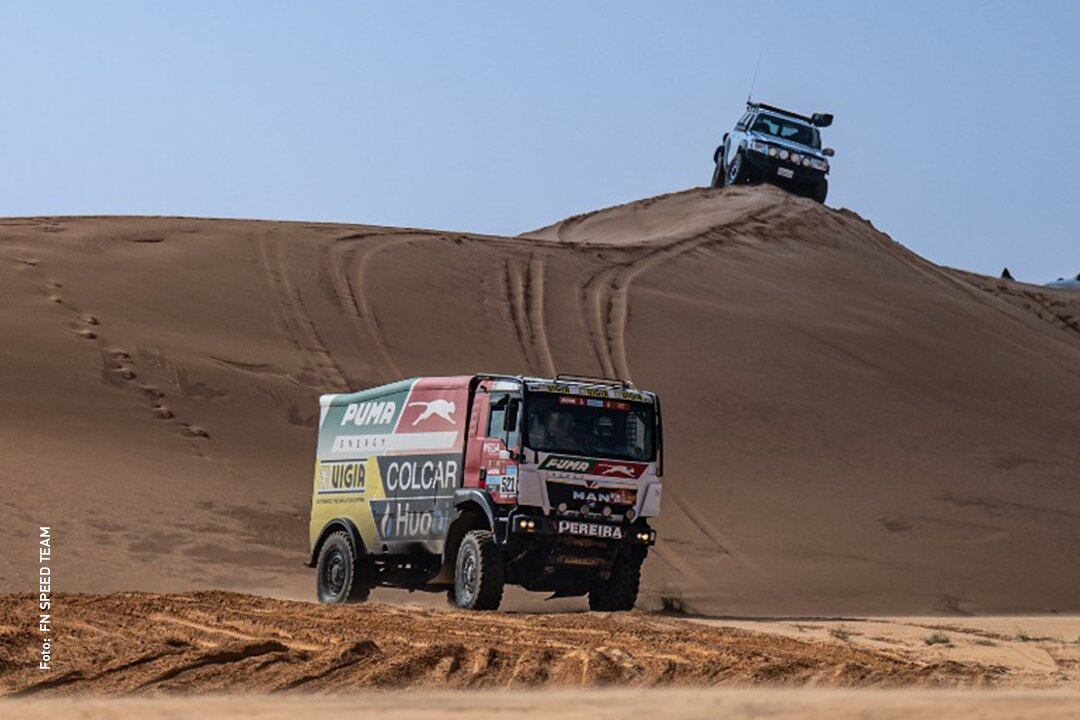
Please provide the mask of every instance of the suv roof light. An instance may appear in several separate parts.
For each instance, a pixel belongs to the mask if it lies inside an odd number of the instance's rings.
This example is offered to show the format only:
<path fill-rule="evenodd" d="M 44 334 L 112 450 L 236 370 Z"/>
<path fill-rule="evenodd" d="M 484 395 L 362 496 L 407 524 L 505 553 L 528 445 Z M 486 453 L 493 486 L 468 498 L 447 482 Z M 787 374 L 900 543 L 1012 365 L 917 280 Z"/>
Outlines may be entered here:
<path fill-rule="evenodd" d="M 748 101 L 746 106 L 750 110 L 766 110 L 786 115 L 790 117 L 798 119 L 820 128 L 829 127 L 833 121 L 833 115 L 829 113 L 815 113 L 809 116 L 782 108 L 764 103 Z"/>

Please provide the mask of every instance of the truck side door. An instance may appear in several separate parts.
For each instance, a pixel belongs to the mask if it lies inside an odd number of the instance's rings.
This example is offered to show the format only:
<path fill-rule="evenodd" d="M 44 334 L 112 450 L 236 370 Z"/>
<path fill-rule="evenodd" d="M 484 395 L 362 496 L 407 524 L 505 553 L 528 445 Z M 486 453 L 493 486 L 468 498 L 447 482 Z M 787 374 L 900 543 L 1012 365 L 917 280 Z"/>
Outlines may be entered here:
<path fill-rule="evenodd" d="M 481 485 L 486 488 L 495 502 L 516 502 L 518 486 L 518 459 L 521 449 L 521 396 L 515 393 L 505 392 L 491 392 L 489 399 L 489 415 L 484 438 L 482 442 L 480 462 Z"/>

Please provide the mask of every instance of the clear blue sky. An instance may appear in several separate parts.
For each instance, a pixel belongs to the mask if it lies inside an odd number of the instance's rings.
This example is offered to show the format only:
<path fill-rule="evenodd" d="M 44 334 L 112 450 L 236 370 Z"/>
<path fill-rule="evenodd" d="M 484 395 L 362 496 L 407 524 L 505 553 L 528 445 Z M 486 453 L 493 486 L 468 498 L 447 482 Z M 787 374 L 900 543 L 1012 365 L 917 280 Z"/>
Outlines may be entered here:
<path fill-rule="evenodd" d="M 728 3 L 535 2 L 447 3 L 215 2 L 9 3 L 0 16 L 0 215 L 69 214 L 169 214 L 362 222 L 514 234 L 583 211 L 709 182 L 713 146 L 739 116 L 759 52 L 762 59 L 755 97 L 807 111 L 830 110 L 838 119 L 825 138 L 836 151 L 829 204 L 852 208 L 914 250 L 940 263 L 996 274 L 1007 264 L 1019 278 L 1042 282 L 1080 271 L 1077 191 L 1080 187 L 1080 2 L 967 3 L 774 2 Z"/>

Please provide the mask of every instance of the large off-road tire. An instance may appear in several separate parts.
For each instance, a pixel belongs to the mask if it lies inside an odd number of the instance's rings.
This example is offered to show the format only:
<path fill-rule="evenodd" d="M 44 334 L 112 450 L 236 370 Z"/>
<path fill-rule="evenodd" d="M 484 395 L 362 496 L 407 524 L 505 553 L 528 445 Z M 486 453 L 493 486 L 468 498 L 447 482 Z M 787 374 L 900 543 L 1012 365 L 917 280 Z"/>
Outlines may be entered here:
<path fill-rule="evenodd" d="M 320 550 L 317 566 L 317 594 L 319 602 L 330 603 L 357 603 L 365 601 L 371 593 L 371 580 L 369 563 L 357 553 L 349 533 L 342 531 L 336 531 L 326 538 Z"/>
<path fill-rule="evenodd" d="M 725 185 L 732 185 L 743 184 L 749 182 L 749 170 L 743 152 L 736 152 L 732 159 L 731 164 L 725 168 L 725 177 L 724 181 Z"/>
<path fill-rule="evenodd" d="M 496 543 L 492 533 L 485 530 L 473 530 L 466 533 L 459 548 L 455 562 L 454 586 L 452 591 L 454 604 L 461 609 L 476 610 L 497 610 L 501 602 L 505 581 L 505 568 L 501 550 Z"/>
<path fill-rule="evenodd" d="M 823 177 L 815 187 L 811 195 L 812 199 L 820 203 L 824 203 L 828 192 L 828 180 Z"/>
<path fill-rule="evenodd" d="M 710 185 L 713 188 L 720 188 L 724 186 L 724 173 L 725 173 L 722 162 L 718 160 L 714 166 L 714 171 Z"/>
<path fill-rule="evenodd" d="M 620 555 L 614 562 L 609 578 L 594 585 L 589 593 L 589 608 L 594 611 L 629 611 L 634 607 L 639 590 L 642 559 Z"/>

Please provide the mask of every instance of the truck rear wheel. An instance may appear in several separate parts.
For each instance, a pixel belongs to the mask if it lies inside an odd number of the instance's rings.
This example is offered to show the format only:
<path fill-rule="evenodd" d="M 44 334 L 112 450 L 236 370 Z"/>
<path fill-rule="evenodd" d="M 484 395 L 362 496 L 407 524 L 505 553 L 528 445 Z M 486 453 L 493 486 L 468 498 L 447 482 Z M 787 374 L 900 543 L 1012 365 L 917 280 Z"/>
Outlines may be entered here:
<path fill-rule="evenodd" d="M 621 555 L 614 562 L 609 578 L 594 585 L 589 593 L 589 608 L 594 611 L 628 611 L 634 608 L 639 590 L 642 560 Z"/>
<path fill-rule="evenodd" d="M 455 566 L 454 587 L 452 591 L 454 604 L 461 609 L 476 610 L 496 610 L 501 602 L 505 581 L 505 571 L 502 554 L 491 532 L 482 530 L 473 530 L 466 533 L 458 550 Z"/>
<path fill-rule="evenodd" d="M 370 594 L 371 589 L 365 568 L 367 564 L 359 557 L 347 532 L 337 531 L 328 536 L 324 542 L 320 551 L 317 566 L 317 595 L 320 602 L 329 603 L 364 602 Z"/>

